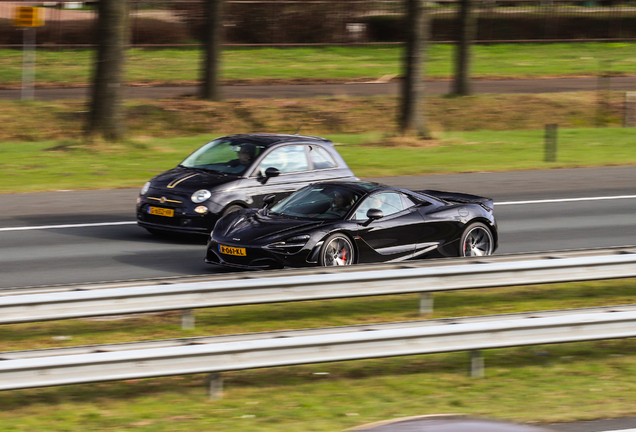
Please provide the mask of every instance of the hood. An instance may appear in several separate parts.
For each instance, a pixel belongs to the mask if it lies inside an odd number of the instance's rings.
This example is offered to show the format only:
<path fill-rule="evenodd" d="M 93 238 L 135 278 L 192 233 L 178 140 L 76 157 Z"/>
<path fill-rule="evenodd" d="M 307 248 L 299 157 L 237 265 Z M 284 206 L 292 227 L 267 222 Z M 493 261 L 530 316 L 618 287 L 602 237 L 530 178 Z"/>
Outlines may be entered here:
<path fill-rule="evenodd" d="M 248 209 L 243 211 L 238 211 L 227 216 L 218 221 L 214 229 L 213 236 L 216 240 L 222 241 L 226 239 L 232 243 L 259 244 L 257 243 L 283 240 L 295 234 L 310 234 L 311 230 L 325 224 L 325 221 L 311 221 L 276 215 L 268 214 L 261 210 Z"/>
<path fill-rule="evenodd" d="M 185 192 L 192 193 L 200 189 L 220 189 L 221 186 L 236 180 L 237 176 L 199 169 L 193 169 L 181 167 L 177 167 L 156 176 L 151 180 L 153 188 Z"/>

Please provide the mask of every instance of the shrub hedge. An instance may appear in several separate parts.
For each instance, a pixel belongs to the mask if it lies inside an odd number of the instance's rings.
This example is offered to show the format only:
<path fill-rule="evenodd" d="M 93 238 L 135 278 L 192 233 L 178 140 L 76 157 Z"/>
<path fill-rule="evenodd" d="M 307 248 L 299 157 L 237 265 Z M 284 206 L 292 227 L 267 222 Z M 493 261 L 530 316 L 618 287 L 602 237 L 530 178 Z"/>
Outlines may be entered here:
<path fill-rule="evenodd" d="M 354 42 L 400 42 L 405 40 L 405 19 L 400 14 L 368 16 L 353 13 L 350 6 L 345 10 L 326 8 L 320 4 L 288 5 L 283 8 L 273 8 L 270 4 L 228 3 L 224 19 L 224 41 L 231 44 L 328 44 Z M 574 40 L 581 39 L 636 38 L 636 12 L 623 11 L 621 15 L 606 13 L 559 15 L 530 11 L 525 13 L 511 13 L 493 12 L 479 17 L 477 40 L 547 40 L 551 39 Z M 157 44 L 161 45 L 197 43 L 201 41 L 202 30 L 205 22 L 201 8 L 185 10 L 176 10 L 178 20 L 166 21 L 154 18 L 136 18 L 131 21 L 131 43 L 136 44 Z M 79 20 L 60 23 L 52 21 L 37 30 L 37 43 L 49 45 L 73 45 L 94 44 L 99 36 L 95 34 L 95 20 Z M 456 39 L 458 28 L 455 13 L 434 13 L 431 23 L 432 41 L 452 41 Z M 0 45 L 21 44 L 23 36 L 21 29 L 12 26 L 10 20 L 0 19 Z M 362 17 L 354 20 L 352 16 Z"/>

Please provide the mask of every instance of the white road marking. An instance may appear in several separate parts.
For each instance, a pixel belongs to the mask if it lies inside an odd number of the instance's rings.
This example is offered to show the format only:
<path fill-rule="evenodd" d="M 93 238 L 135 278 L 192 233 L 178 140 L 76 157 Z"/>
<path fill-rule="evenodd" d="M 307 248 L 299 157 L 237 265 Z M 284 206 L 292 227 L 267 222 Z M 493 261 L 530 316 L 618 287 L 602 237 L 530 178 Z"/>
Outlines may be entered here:
<path fill-rule="evenodd" d="M 540 204 L 547 203 L 581 202 L 586 201 L 616 200 L 623 199 L 636 199 L 636 195 L 624 195 L 622 196 L 596 197 L 572 198 L 554 199 L 523 201 L 497 202 L 493 203 L 497 206 L 512 205 Z"/>
<path fill-rule="evenodd" d="M 605 431 L 600 431 L 603 432 L 636 432 L 636 429 L 623 429 L 619 430 Z"/>
<path fill-rule="evenodd" d="M 126 221 L 124 222 L 112 222 L 98 223 L 76 224 L 57 225 L 39 226 L 13 227 L 0 228 L 0 232 L 3 231 L 19 231 L 34 230 L 55 229 L 78 228 L 91 227 L 108 226 L 127 225 L 136 224 L 136 221 Z"/>
<path fill-rule="evenodd" d="M 624 195 L 620 196 L 593 197 L 575 198 L 550 199 L 542 200 L 517 201 L 499 202 L 495 202 L 495 206 L 520 205 L 538 204 L 551 203 L 580 202 L 587 201 L 615 200 L 624 199 L 636 199 L 636 195 Z M 0 228 L 0 232 L 9 231 L 20 231 L 33 230 L 56 229 L 78 228 L 91 227 L 128 225 L 136 224 L 136 221 L 122 221 L 120 222 L 90 223 L 86 224 L 76 224 L 54 225 L 37 226 L 13 227 Z M 627 431 L 628 432 L 636 432 L 636 429 Z"/>

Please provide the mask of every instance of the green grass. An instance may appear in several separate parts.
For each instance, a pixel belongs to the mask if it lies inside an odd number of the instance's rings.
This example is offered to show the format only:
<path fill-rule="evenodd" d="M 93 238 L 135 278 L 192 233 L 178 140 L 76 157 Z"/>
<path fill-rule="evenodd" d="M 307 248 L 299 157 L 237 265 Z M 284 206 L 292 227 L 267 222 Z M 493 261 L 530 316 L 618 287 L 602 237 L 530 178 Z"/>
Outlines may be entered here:
<path fill-rule="evenodd" d="M 84 142 L 82 130 L 86 114 L 86 103 L 75 101 L 36 102 L 0 101 L 0 168 L 4 174 L 0 187 L 0 193 L 71 189 L 94 189 L 138 187 L 154 175 L 174 166 L 206 141 L 228 133 L 245 132 L 279 132 L 292 133 L 302 124 L 302 134 L 326 136 L 338 144 L 338 150 L 358 176 L 366 177 L 527 169 L 541 169 L 636 164 L 636 148 L 633 128 L 615 127 L 621 125 L 623 93 L 608 94 L 602 105 L 596 92 L 532 95 L 482 95 L 463 98 L 427 97 L 427 116 L 434 136 L 432 140 L 405 139 L 397 136 L 396 118 L 398 99 L 394 97 L 288 99 L 209 102 L 186 98 L 152 101 L 126 101 L 126 117 L 129 138 L 121 144 Z M 544 126 L 548 123 L 559 123 L 557 162 L 544 162 Z M 599 122 L 611 127 L 595 128 Z"/>
<path fill-rule="evenodd" d="M 0 393 L 3 418 L 1 431 L 71 431 L 88 430 L 111 431 L 131 430 L 140 431 L 241 430 L 266 431 L 336 431 L 370 422 L 414 415 L 456 413 L 520 422 L 531 421 L 543 423 L 635 415 L 633 401 L 636 396 L 636 384 L 625 378 L 636 373 L 636 341 L 625 340 L 485 350 L 486 377 L 480 380 L 467 377 L 468 354 L 464 352 L 242 371 L 223 374 L 225 384 L 224 399 L 216 401 L 206 399 L 205 375 L 184 376 L 4 392 Z M 0 326 L 0 350 L 11 350 L 221 334 L 421 319 L 417 314 L 418 295 L 393 296 L 207 309 L 196 311 L 197 327 L 193 330 L 181 330 L 177 313 L 156 314 L 115 321 L 80 320 Z M 435 294 L 435 318 L 633 303 L 633 280 L 611 281 L 460 291 Z"/>
<path fill-rule="evenodd" d="M 605 129 L 566 129 L 559 131 L 557 162 L 544 162 L 543 131 L 491 131 L 444 133 L 428 147 L 402 147 L 382 146 L 385 140 L 382 134 L 374 133 L 326 136 L 336 141 L 338 150 L 355 173 L 361 177 L 368 177 L 531 169 L 542 169 L 636 164 L 636 140 L 633 128 L 609 128 Z M 12 142 L 0 144 L 0 165 L 4 178 L 0 186 L 0 192 L 25 192 L 51 190 L 101 189 L 138 187 L 151 177 L 178 164 L 192 151 L 215 135 L 204 135 L 185 138 L 155 139 L 101 148 L 89 148 L 72 141 Z M 372 140 L 376 145 L 362 145 Z"/>
<path fill-rule="evenodd" d="M 363 177 L 370 177 L 468 172 L 566 168 L 636 164 L 636 140 L 634 128 L 614 129 L 563 129 L 558 132 L 557 162 L 545 162 L 544 131 L 488 131 L 445 133 L 438 145 L 430 148 L 389 148 L 362 146 L 342 146 L 337 148 L 356 173 Z"/>
<path fill-rule="evenodd" d="M 226 80 L 335 80 L 376 79 L 384 76 L 401 75 L 402 47 L 395 46 L 363 47 L 263 48 L 225 48 L 222 53 L 221 79 Z M 595 76 L 602 72 L 617 74 L 634 74 L 636 69 L 636 45 L 632 43 L 582 43 L 560 44 L 502 44 L 473 46 L 472 74 L 476 77 L 487 78 L 561 76 Z M 202 51 L 196 48 L 186 49 L 131 49 L 128 53 L 125 76 L 128 82 L 145 83 L 191 83 L 200 80 Z M 39 85 L 87 85 L 90 80 L 94 51 L 85 49 L 41 50 L 37 50 L 36 81 Z M 425 71 L 429 78 L 447 78 L 452 76 L 453 45 L 431 45 Z M 0 49 L 0 85 L 20 86 L 23 56 L 20 50 Z"/>

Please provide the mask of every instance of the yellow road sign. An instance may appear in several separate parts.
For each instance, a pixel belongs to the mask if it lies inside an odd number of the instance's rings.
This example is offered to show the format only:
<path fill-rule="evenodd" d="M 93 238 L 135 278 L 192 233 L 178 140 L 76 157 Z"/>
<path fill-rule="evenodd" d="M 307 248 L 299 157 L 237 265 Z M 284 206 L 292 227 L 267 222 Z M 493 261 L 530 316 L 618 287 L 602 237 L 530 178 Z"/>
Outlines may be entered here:
<path fill-rule="evenodd" d="M 36 27 L 43 26 L 45 21 L 44 16 L 44 9 L 37 7 L 21 7 L 15 7 L 14 11 L 12 24 L 15 26 L 26 27 Z"/>

